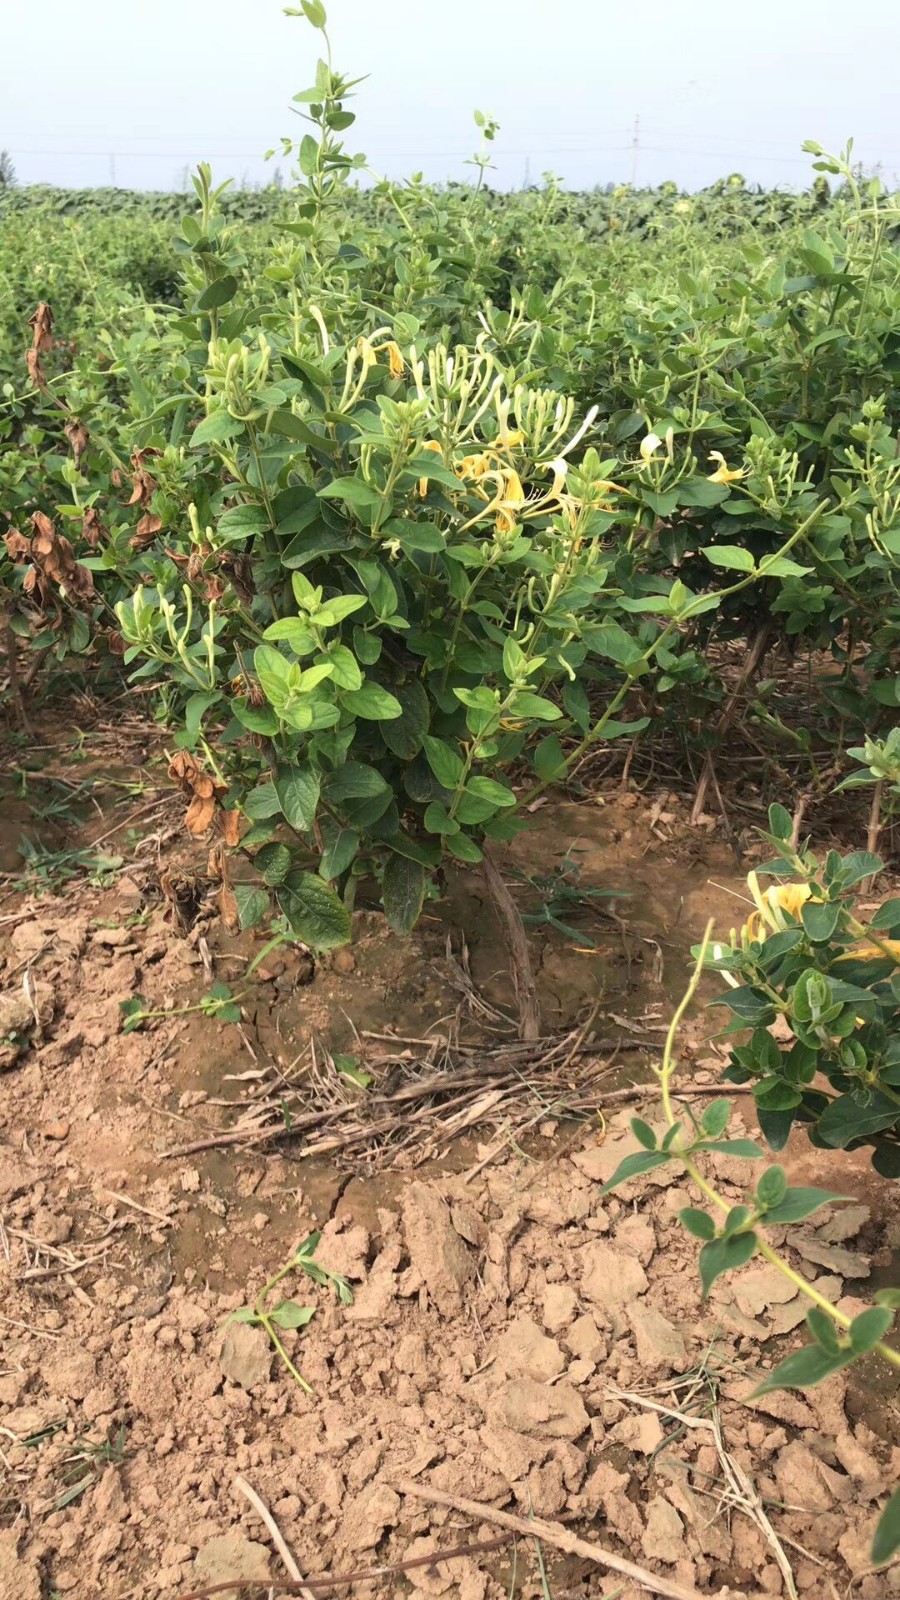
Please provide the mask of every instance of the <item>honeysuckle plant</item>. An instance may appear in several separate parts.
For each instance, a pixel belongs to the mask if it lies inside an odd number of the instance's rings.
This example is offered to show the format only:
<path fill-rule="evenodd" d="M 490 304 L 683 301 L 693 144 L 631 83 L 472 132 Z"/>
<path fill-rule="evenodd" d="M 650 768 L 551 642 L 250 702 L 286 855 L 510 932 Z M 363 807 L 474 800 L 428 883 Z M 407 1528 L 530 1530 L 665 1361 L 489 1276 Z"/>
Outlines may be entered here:
<path fill-rule="evenodd" d="M 181 228 L 187 302 L 171 329 L 184 341 L 174 364 L 185 380 L 167 440 L 159 427 L 172 408 L 158 409 L 135 457 L 141 496 L 151 481 L 143 582 L 116 609 L 128 663 L 181 695 L 183 726 L 175 741 L 205 765 L 222 817 L 243 813 L 239 860 L 255 864 L 256 878 L 234 873 L 237 918 L 250 927 L 275 904 L 295 935 L 322 949 L 346 940 L 358 880 L 376 877 L 391 924 L 407 932 L 445 861 L 476 865 L 491 842 L 509 840 L 522 825 L 517 801 L 563 775 L 592 742 L 633 735 L 647 724 L 627 711 L 634 685 L 652 673 L 677 682 L 688 624 L 762 575 L 751 558 L 723 591 L 710 590 L 712 567 L 730 564 L 709 550 L 703 593 L 641 564 L 630 550 L 641 507 L 617 471 L 621 460 L 589 443 L 598 414 L 504 359 L 486 329 L 469 346 L 411 339 L 409 322 L 366 319 L 352 297 L 356 260 L 340 242 L 333 215 L 351 160 L 341 153 L 348 82 L 336 74 L 328 57 L 299 99 L 316 130 L 298 146 L 303 186 L 289 267 L 282 256 L 271 278 L 279 292 L 260 324 L 241 294 L 241 260 L 222 221 L 208 168 L 194 179 L 200 209 Z M 671 473 L 705 483 L 690 452 L 676 461 L 671 429 L 664 442 L 644 438 L 632 473 Z M 767 560 L 773 569 L 804 531 L 806 516 Z M 324 34 L 325 12 L 311 0 L 305 16 Z"/>
<path fill-rule="evenodd" d="M 707 952 L 707 963 L 726 980 L 726 989 L 714 1003 L 733 1013 L 724 1036 L 738 1034 L 725 1075 L 730 1082 L 751 1083 L 759 1125 L 771 1148 L 782 1149 L 795 1122 L 805 1126 L 814 1145 L 834 1149 L 871 1148 L 873 1167 L 885 1177 L 900 1177 L 900 935 L 900 900 L 887 898 L 867 917 L 858 908 L 860 892 L 884 866 L 880 857 L 862 849 L 842 855 L 832 849 L 821 859 L 804 844 L 792 843 L 792 818 L 777 804 L 770 809 L 770 830 L 765 837 L 776 855 L 747 879 L 755 908 L 727 944 L 714 944 Z M 779 880 L 763 889 L 760 876 Z"/>
<path fill-rule="evenodd" d="M 768 1230 L 788 1231 L 826 1207 L 842 1203 L 851 1197 L 815 1186 L 792 1186 L 780 1164 L 767 1165 L 737 1204 L 721 1193 L 709 1171 L 709 1156 L 761 1162 L 766 1154 L 755 1140 L 728 1135 L 732 1104 L 726 1098 L 712 1100 L 699 1118 L 676 1102 L 677 1031 L 706 971 L 711 967 L 732 979 L 735 970 L 722 946 L 713 942 L 711 921 L 696 952 L 693 974 L 671 1021 L 661 1061 L 654 1069 L 662 1097 L 662 1124 L 651 1125 L 640 1117 L 631 1120 L 631 1131 L 641 1149 L 625 1157 L 601 1192 L 606 1195 L 639 1176 L 675 1163 L 692 1183 L 698 1202 L 684 1207 L 677 1213 L 684 1229 L 700 1242 L 699 1269 L 704 1298 L 719 1278 L 761 1256 L 808 1302 L 805 1345 L 785 1357 L 763 1377 L 755 1392 L 759 1396 L 781 1388 L 810 1388 L 874 1351 L 891 1366 L 900 1369 L 900 1354 L 888 1340 L 900 1302 L 900 1290 L 877 1290 L 873 1305 L 852 1316 L 830 1302 L 773 1243 Z M 784 850 L 784 862 L 805 861 L 805 879 L 764 892 L 751 881 L 755 908 L 740 934 L 731 936 L 730 956 L 739 951 L 756 970 L 756 950 L 788 937 L 793 941 L 782 949 L 782 956 L 798 951 L 805 940 L 819 946 L 831 906 L 841 906 L 849 935 L 881 944 L 880 932 L 858 925 L 839 897 L 853 887 L 860 862 L 847 857 L 826 862 L 821 881 L 813 878 L 809 851 L 792 852 L 785 831 L 786 814 L 773 807 L 770 841 Z M 799 979 L 791 988 L 788 1015 L 798 1041 L 815 1056 L 848 1033 L 841 1025 L 840 992 L 832 990 L 830 1007 L 818 988 L 819 968 L 807 967 L 814 980 Z M 889 1560 L 900 1547 L 900 1488 L 885 1504 L 875 1531 L 871 1554 L 875 1565 Z M 753 1066 L 738 1065 L 745 1081 L 754 1074 L 764 1038 L 777 1056 L 781 1046 L 766 1028 L 776 1020 L 774 1011 L 755 1020 Z M 869 964 L 872 946 L 865 943 L 857 959 Z M 820 1142 L 847 1145 L 852 1138 Z M 853 1013 L 857 996 L 846 995 Z M 837 898 L 827 898 L 830 888 L 837 888 Z M 798 1081 L 810 1082 L 804 1070 Z"/>

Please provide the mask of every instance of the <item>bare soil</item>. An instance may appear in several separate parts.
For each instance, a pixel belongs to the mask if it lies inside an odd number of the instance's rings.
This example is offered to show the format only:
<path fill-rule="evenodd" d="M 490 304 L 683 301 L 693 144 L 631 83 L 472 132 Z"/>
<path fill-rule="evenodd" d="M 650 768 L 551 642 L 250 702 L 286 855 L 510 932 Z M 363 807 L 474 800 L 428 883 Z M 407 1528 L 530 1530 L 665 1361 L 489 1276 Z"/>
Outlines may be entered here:
<path fill-rule="evenodd" d="M 868 1570 L 870 1532 L 900 1465 L 893 1381 L 875 1360 L 812 1391 L 751 1399 L 758 1377 L 797 1341 L 804 1305 L 764 1263 L 752 1262 L 701 1302 L 695 1251 L 675 1212 L 700 1198 L 666 1168 L 603 1200 L 600 1186 L 634 1145 L 629 1116 L 662 1117 L 647 1070 L 708 915 L 725 928 L 743 919 L 744 876 L 718 827 L 687 829 L 688 804 L 674 794 L 612 792 L 581 804 L 551 801 L 502 865 L 524 911 L 541 907 L 531 880 L 577 861 L 579 887 L 618 892 L 563 909 L 578 937 L 535 926 L 531 940 L 547 1046 L 516 1067 L 513 988 L 502 934 L 478 876 L 457 877 L 409 941 L 396 940 L 374 908 L 357 912 L 352 948 L 320 963 L 280 946 L 245 978 L 261 939 L 228 934 L 204 913 L 204 849 L 184 841 L 180 806 L 161 778 L 155 730 L 135 721 L 79 742 L 63 727 L 12 753 L 13 771 L 0 812 L 0 1005 L 8 1004 L 0 1095 L 0 1600 L 168 1600 L 234 1580 L 222 1593 L 284 1593 L 285 1566 L 237 1478 L 261 1495 L 304 1576 L 369 1571 L 435 1553 L 433 1562 L 335 1591 L 489 1600 L 545 1594 L 532 1540 L 442 1560 L 441 1551 L 496 1539 L 495 1525 L 413 1497 L 404 1482 L 554 1522 L 699 1596 L 887 1597 L 900 1593 L 900 1569 Z M 790 1258 L 845 1308 L 892 1276 L 897 1229 L 890 1188 L 852 1156 L 836 1176 L 822 1154 L 798 1140 L 789 1157 L 792 1179 L 847 1189 L 860 1203 L 822 1212 L 788 1242 Z M 315 1259 L 350 1280 L 353 1302 L 294 1272 L 279 1291 L 316 1310 L 309 1326 L 280 1336 L 313 1395 L 298 1387 L 260 1329 L 231 1321 L 313 1230 L 323 1231 Z M 651 1592 L 543 1543 L 547 1586 L 554 1599 Z M 120 863 L 60 882 L 27 874 L 18 845 L 24 831 L 46 849 L 116 851 Z M 714 1094 L 721 1056 L 699 1016 L 684 1029 L 681 1083 Z M 159 885 L 166 870 L 199 881 L 200 915 L 185 938 Z M 209 991 L 210 971 L 240 995 L 241 1024 L 176 1013 Z M 161 1016 L 124 1035 L 120 1005 L 139 993 Z M 717 1157 L 724 1192 L 741 1194 L 742 1168 Z M 65 789 L 75 798 L 35 824 L 34 809 Z M 372 1080 L 363 1088 L 334 1063 L 344 1053 Z M 417 1099 L 421 1084 L 444 1073 L 446 1089 Z M 752 1127 L 748 1099 L 735 1096 L 735 1117 Z"/>

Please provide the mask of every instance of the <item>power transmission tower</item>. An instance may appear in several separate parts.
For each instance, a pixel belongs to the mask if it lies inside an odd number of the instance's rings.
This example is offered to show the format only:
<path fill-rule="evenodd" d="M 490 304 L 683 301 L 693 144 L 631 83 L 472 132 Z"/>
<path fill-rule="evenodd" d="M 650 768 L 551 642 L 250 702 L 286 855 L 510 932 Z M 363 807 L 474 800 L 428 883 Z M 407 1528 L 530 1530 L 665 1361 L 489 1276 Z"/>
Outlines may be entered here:
<path fill-rule="evenodd" d="M 632 153 L 631 160 L 631 168 L 630 183 L 632 187 L 636 186 L 638 169 L 639 151 L 640 129 L 640 118 L 637 114 L 634 121 L 631 149 Z"/>

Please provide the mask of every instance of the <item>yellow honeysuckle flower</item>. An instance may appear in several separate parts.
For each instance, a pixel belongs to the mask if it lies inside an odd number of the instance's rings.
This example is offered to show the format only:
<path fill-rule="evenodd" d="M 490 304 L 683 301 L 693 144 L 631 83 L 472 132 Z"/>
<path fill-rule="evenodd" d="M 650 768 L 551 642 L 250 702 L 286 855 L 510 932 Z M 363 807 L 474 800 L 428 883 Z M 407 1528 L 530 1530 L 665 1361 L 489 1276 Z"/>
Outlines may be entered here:
<path fill-rule="evenodd" d="M 744 927 L 749 939 L 755 942 L 761 942 L 776 932 L 783 931 L 791 925 L 787 918 L 799 919 L 802 907 L 811 897 L 812 889 L 808 883 L 791 883 L 772 886 L 763 892 L 760 888 L 755 873 L 749 873 L 747 881 L 757 907 L 747 920 Z"/>
<path fill-rule="evenodd" d="M 742 480 L 746 475 L 744 470 L 737 470 L 729 469 L 722 453 L 717 450 L 709 453 L 709 459 L 719 462 L 718 469 L 707 477 L 709 482 L 726 484 Z"/>
<path fill-rule="evenodd" d="M 442 447 L 438 441 L 430 440 L 422 443 L 419 448 L 424 451 L 442 454 Z M 424 499 L 428 491 L 428 479 L 422 476 L 418 481 L 418 493 L 420 498 Z"/>
<path fill-rule="evenodd" d="M 549 496 L 557 499 L 561 498 L 565 490 L 566 478 L 568 470 L 568 464 L 564 458 L 558 457 L 547 464 L 552 468 L 554 475 L 552 487 L 549 492 Z"/>
<path fill-rule="evenodd" d="M 405 364 L 403 356 L 397 343 L 391 339 L 384 347 L 388 353 L 390 375 L 392 379 L 398 379 L 403 377 L 405 370 Z"/>
<path fill-rule="evenodd" d="M 881 945 L 867 944 L 857 949 L 844 952 L 837 960 L 851 960 L 876 961 L 885 959 L 886 951 L 900 964 L 900 940 L 884 939 Z"/>
<path fill-rule="evenodd" d="M 518 429 L 509 429 L 504 422 L 498 434 L 496 443 L 499 448 L 506 449 L 511 449 L 519 447 L 524 443 L 524 433 Z"/>
<path fill-rule="evenodd" d="M 525 492 L 518 475 L 513 469 L 503 473 L 503 487 L 497 501 L 498 508 L 495 524 L 496 531 L 507 534 L 513 532 L 517 524 L 518 508 L 525 502 Z"/>
<path fill-rule="evenodd" d="M 484 452 L 467 456 L 456 466 L 456 472 L 460 477 L 478 480 L 494 469 L 494 458 L 491 452 Z"/>

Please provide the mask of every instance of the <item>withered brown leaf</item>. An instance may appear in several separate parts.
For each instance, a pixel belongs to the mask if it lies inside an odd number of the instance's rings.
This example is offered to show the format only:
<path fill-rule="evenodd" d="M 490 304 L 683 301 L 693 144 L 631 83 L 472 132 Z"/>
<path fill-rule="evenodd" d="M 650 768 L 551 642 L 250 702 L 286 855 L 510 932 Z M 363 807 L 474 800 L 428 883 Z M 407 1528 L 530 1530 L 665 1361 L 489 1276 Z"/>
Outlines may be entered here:
<path fill-rule="evenodd" d="M 223 810 L 222 817 L 223 836 L 225 844 L 232 848 L 239 844 L 241 832 L 241 812 L 237 809 Z"/>
<path fill-rule="evenodd" d="M 50 518 L 43 513 L 35 512 L 31 518 L 34 534 L 31 540 L 30 554 L 41 579 L 41 600 L 46 601 L 48 583 L 56 583 L 64 593 L 87 603 L 93 600 L 95 593 L 93 577 L 89 570 L 76 561 L 71 543 L 56 531 Z"/>
<path fill-rule="evenodd" d="M 89 443 L 90 437 L 88 430 L 79 419 L 73 417 L 64 424 L 64 431 L 71 445 L 76 469 L 80 464 L 81 458 Z"/>
<path fill-rule="evenodd" d="M 188 831 L 196 837 L 205 833 L 212 823 L 215 812 L 217 795 L 225 792 L 224 785 L 218 783 L 200 767 L 196 759 L 189 751 L 177 750 L 169 762 L 168 775 L 191 800 L 184 820 Z"/>
<path fill-rule="evenodd" d="M 29 539 L 21 534 L 18 530 L 11 528 L 4 536 L 4 540 L 9 556 L 16 564 L 20 564 L 29 559 L 31 554 L 31 543 Z"/>
<path fill-rule="evenodd" d="M 162 526 L 161 518 L 154 513 L 147 511 L 140 519 L 137 525 L 135 533 L 130 541 L 130 547 L 139 552 L 148 548 L 154 541 Z"/>
<path fill-rule="evenodd" d="M 94 549 L 102 539 L 108 538 L 108 531 L 96 507 L 91 506 L 85 509 L 83 517 L 82 530 L 82 535 L 88 544 Z"/>
<path fill-rule="evenodd" d="M 230 885 L 223 883 L 217 897 L 221 917 L 226 930 L 230 933 L 236 933 L 240 931 L 240 919 L 236 897 Z"/>
<path fill-rule="evenodd" d="M 32 346 L 26 353 L 27 368 L 32 381 L 42 389 L 47 389 L 47 379 L 40 360 L 41 354 L 52 349 L 52 310 L 49 304 L 42 301 L 38 305 L 33 315 L 28 320 L 33 331 Z"/>
<path fill-rule="evenodd" d="M 32 347 L 39 352 L 49 351 L 52 347 L 52 337 L 53 315 L 51 306 L 47 302 L 40 301 L 37 306 L 35 311 L 28 321 L 33 331 Z"/>

